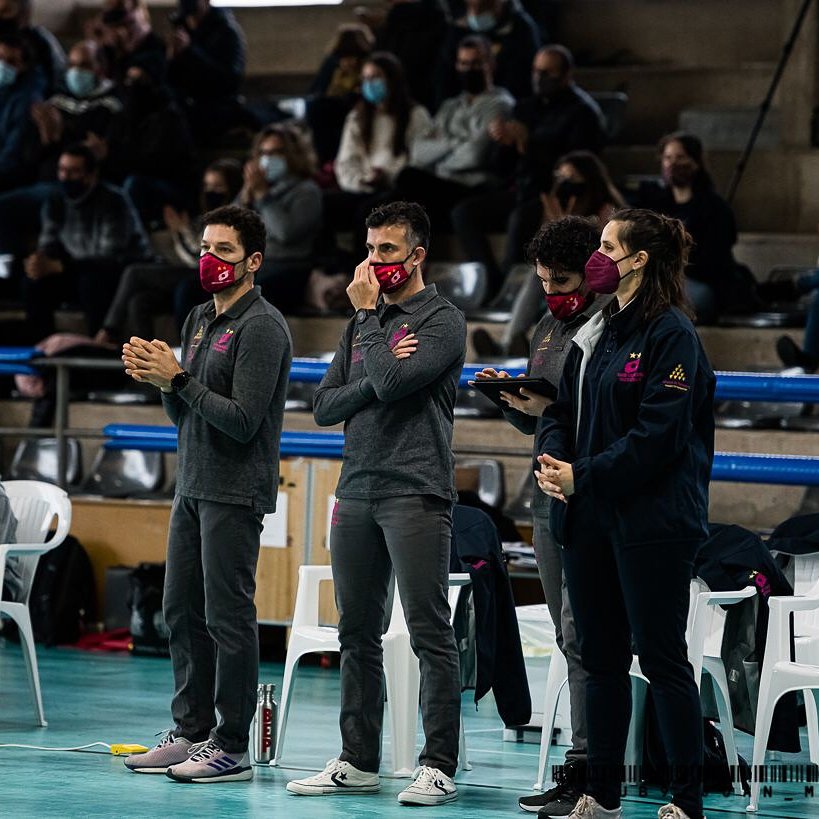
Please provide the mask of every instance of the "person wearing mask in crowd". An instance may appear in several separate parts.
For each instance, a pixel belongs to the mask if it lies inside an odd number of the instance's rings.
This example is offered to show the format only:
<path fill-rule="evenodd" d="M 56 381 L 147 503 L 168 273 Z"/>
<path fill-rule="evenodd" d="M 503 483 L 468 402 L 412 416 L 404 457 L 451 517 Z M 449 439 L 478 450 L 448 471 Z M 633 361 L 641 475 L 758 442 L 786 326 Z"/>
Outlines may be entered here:
<path fill-rule="evenodd" d="M 179 0 L 177 10 L 172 19 L 173 29 L 168 46 L 168 82 L 177 100 L 187 116 L 194 134 L 201 144 L 212 143 L 230 129 L 246 122 L 248 115 L 239 101 L 239 89 L 244 76 L 246 48 L 244 34 L 230 11 L 212 7 L 209 0 Z"/>
<path fill-rule="evenodd" d="M 39 341 L 54 332 L 54 311 L 64 300 L 78 300 L 85 314 L 89 335 L 94 335 L 100 327 L 123 270 L 130 263 L 151 258 L 151 252 L 147 238 L 131 202 L 121 190 L 99 180 L 96 157 L 86 145 L 79 144 L 65 148 L 59 159 L 57 177 L 60 186 L 50 197 L 44 206 L 41 230 L 36 251 L 24 260 L 23 295 L 30 341 Z"/>
<path fill-rule="evenodd" d="M 14 274 L 21 273 L 22 260 L 35 241 L 39 232 L 42 207 L 55 187 L 57 161 L 64 147 L 83 141 L 90 135 L 103 136 L 109 127 L 113 117 L 122 110 L 122 105 L 110 80 L 105 79 L 100 47 L 94 41 L 86 40 L 74 45 L 69 51 L 68 64 L 64 79 L 66 89 L 41 102 L 35 102 L 31 107 L 31 116 L 39 136 L 39 149 L 36 153 L 37 173 L 38 181 L 0 194 L 0 253 L 11 255 Z"/>
<path fill-rule="evenodd" d="M 714 189 L 713 182 L 705 164 L 702 141 L 691 133 L 675 132 L 661 138 L 658 146 L 663 181 L 641 183 L 634 204 L 681 220 L 694 241 L 685 271 L 687 296 L 695 308 L 697 322 L 708 324 L 714 323 L 721 312 L 732 306 L 734 274 L 736 266 L 732 251 L 737 239 L 737 229 L 734 215 L 729 205 Z"/>
<path fill-rule="evenodd" d="M 137 263 L 126 268 L 94 341 L 102 343 L 120 344 L 131 335 L 147 338 L 154 338 L 154 322 L 157 315 L 174 312 L 178 328 L 181 332 L 189 302 L 200 303 L 207 297 L 196 278 L 195 286 L 199 288 L 197 296 L 191 295 L 199 258 L 198 235 L 200 226 L 197 218 L 195 225 L 186 211 L 178 211 L 168 204 L 164 213 L 165 225 L 172 238 L 176 258 L 170 263 Z M 242 185 L 242 166 L 236 159 L 224 158 L 211 163 L 204 171 L 199 201 L 198 214 L 205 214 L 218 207 L 230 204 L 238 195 Z M 176 291 L 183 283 L 190 286 L 184 286 L 182 299 L 175 298 Z"/>
<path fill-rule="evenodd" d="M 129 195 L 148 229 L 161 225 L 163 207 L 169 204 L 180 210 L 189 210 L 195 205 L 190 200 L 189 191 L 194 190 L 194 143 L 191 131 L 168 89 L 162 82 L 159 64 L 153 58 L 140 56 L 133 59 L 126 75 L 123 89 L 125 104 L 123 112 L 114 118 L 104 140 L 91 136 L 86 140 L 100 159 L 105 176 L 123 187 Z"/>
<path fill-rule="evenodd" d="M 583 216 L 589 219 L 601 229 L 615 211 L 626 204 L 612 182 L 607 169 L 600 159 L 590 151 L 573 151 L 557 159 L 551 190 L 541 194 L 543 224 L 571 215 Z M 510 318 L 505 327 L 502 340 L 497 343 L 485 329 L 479 328 L 473 332 L 471 340 L 476 353 L 482 358 L 527 356 L 529 348 L 526 334 L 542 313 L 542 305 L 537 297 L 542 284 L 535 275 L 527 278 L 515 296 Z M 522 240 L 515 231 L 506 236 L 510 248 L 507 258 L 518 260 L 511 252 L 513 243 Z"/>
<path fill-rule="evenodd" d="M 371 31 L 365 24 L 349 23 L 340 26 L 330 47 L 309 90 L 311 96 L 307 103 L 305 118 L 313 136 L 314 146 L 320 165 L 331 162 L 337 155 L 345 119 L 354 105 L 360 98 L 361 72 L 364 62 L 372 52 L 374 39 Z"/>
<path fill-rule="evenodd" d="M 376 30 L 376 50 L 392 53 L 399 59 L 407 79 L 410 96 L 429 110 L 434 110 L 439 101 L 435 86 L 435 71 L 431 69 L 436 66 L 447 34 L 447 16 L 445 12 L 446 3 L 442 3 L 438 0 L 390 0 L 386 16 L 383 22 Z"/>
<path fill-rule="evenodd" d="M 34 72 L 30 48 L 19 34 L 0 34 L 0 191 L 6 191 L 31 183 L 36 175 L 37 149 L 37 133 L 31 115 L 31 107 L 42 101 L 42 94 Z"/>
<path fill-rule="evenodd" d="M 570 51 L 561 45 L 551 44 L 538 51 L 532 64 L 531 83 L 533 95 L 519 101 L 509 120 L 498 119 L 489 125 L 489 135 L 500 148 L 498 162 L 512 167 L 514 187 L 498 194 L 473 197 L 463 201 L 453 211 L 452 220 L 466 259 L 486 264 L 492 293 L 497 291 L 510 267 L 519 260 L 525 237 L 533 235 L 544 219 L 542 194 L 547 194 L 553 186 L 553 174 L 558 158 L 571 151 L 584 150 L 599 153 L 605 143 L 605 122 L 598 104 L 573 81 L 574 60 Z M 490 232 L 506 232 L 510 237 L 503 262 L 498 264 L 488 239 Z"/>
<path fill-rule="evenodd" d="M 87 29 L 89 37 L 99 41 L 104 48 L 106 65 L 110 76 L 117 85 L 122 85 L 131 66 L 136 64 L 143 65 L 148 61 L 154 64 L 160 81 L 164 81 L 166 68 L 166 46 L 164 41 L 152 28 L 146 0 L 103 0 L 101 14 L 89 22 Z"/>
<path fill-rule="evenodd" d="M 535 268 L 536 280 L 548 306 L 547 312 L 535 328 L 531 343 L 526 376 L 543 378 L 555 385 L 559 384 L 565 361 L 571 348 L 571 340 L 577 331 L 609 302 L 609 297 L 597 295 L 588 289 L 584 276 L 585 263 L 599 245 L 600 227 L 591 221 L 577 216 L 567 216 L 542 226 L 527 249 Z M 533 483 L 533 542 L 540 578 L 555 631 L 557 646 L 566 658 L 568 669 L 572 742 L 555 787 L 544 793 L 520 798 L 519 807 L 546 817 L 568 816 L 584 790 L 587 755 L 586 738 L 586 673 L 581 666 L 580 649 L 562 567 L 562 549 L 552 535 L 549 519 L 549 500 Z M 509 378 L 509 391 L 500 394 L 507 405 L 503 415 L 518 430 L 537 439 L 542 427 L 541 415 L 551 401 L 529 390 L 517 389 L 506 371 L 487 368 L 475 374 L 477 378 Z"/>
<path fill-rule="evenodd" d="M 531 65 L 536 53 L 541 44 L 540 34 L 532 19 L 522 8 L 518 0 L 466 0 L 466 15 L 450 25 L 440 56 L 436 85 L 438 105 L 445 99 L 458 93 L 457 75 L 454 69 L 458 45 L 465 35 L 480 34 L 491 42 L 494 59 L 494 83 L 510 92 L 516 100 L 531 94 Z"/>
<path fill-rule="evenodd" d="M 48 29 L 40 25 L 32 25 L 32 0 L 0 0 L 0 35 L 19 35 L 28 46 L 31 57 L 31 61 L 40 91 L 45 98 L 54 94 L 61 88 L 66 64 L 66 56 L 58 40 Z"/>
<path fill-rule="evenodd" d="M 347 292 L 356 314 L 346 327 L 334 358 L 314 397 L 314 417 L 321 427 L 344 422 L 345 448 L 330 536 L 330 550 L 339 622 L 341 657 L 341 753 L 318 775 L 287 783 L 288 792 L 311 796 L 378 792 L 384 697 L 381 640 L 391 577 L 394 573 L 420 671 L 420 707 L 426 740 L 414 782 L 397 796 L 401 804 L 438 805 L 458 798 L 453 778 L 457 765 L 460 717 L 459 662 L 447 597 L 452 528 L 452 503 L 456 500 L 452 440 L 455 398 L 465 354 L 465 319 L 461 312 L 438 294 L 434 285 L 424 285 L 422 268 L 429 246 L 430 222 L 421 205 L 395 201 L 373 211 L 367 219 L 367 257 L 357 268 Z"/>
<path fill-rule="evenodd" d="M 261 215 L 267 234 L 267 253 L 256 279 L 265 297 L 283 312 L 291 312 L 303 307 L 305 287 L 312 267 L 317 240 L 322 224 L 322 194 L 313 178 L 316 170 L 314 154 L 304 136 L 291 125 L 278 124 L 266 127 L 255 137 L 251 159 L 244 165 L 244 184 L 237 201 Z"/>
<path fill-rule="evenodd" d="M 191 312 L 183 330 L 181 364 L 166 342 L 133 337 L 122 347 L 125 372 L 136 380 L 159 387 L 165 412 L 178 430 L 178 469 L 169 530 L 163 605 L 175 685 L 171 709 L 174 726 L 151 751 L 126 757 L 123 764 L 134 773 L 163 774 L 178 782 L 202 784 L 252 780 L 253 772 L 248 751 L 249 731 L 256 705 L 259 657 L 257 614 L 254 602 L 256 573 L 264 515 L 275 512 L 279 482 L 279 445 L 292 352 L 291 334 L 280 312 L 263 298 L 253 279 L 263 263 L 265 227 L 257 214 L 234 205 L 210 211 L 203 219 L 199 268 L 202 288 L 214 297 Z"/>
<path fill-rule="evenodd" d="M 659 819 L 702 819 L 703 723 L 699 692 L 688 657 L 685 633 L 694 556 L 708 535 L 708 490 L 714 450 L 714 374 L 689 316 L 683 272 L 691 239 L 680 221 L 642 209 L 619 210 L 603 229 L 599 248 L 587 261 L 585 282 L 591 291 L 616 297 L 575 334 L 555 403 L 545 408 L 537 441 L 536 475 L 540 489 L 551 497 L 550 531 L 563 548 L 563 565 L 587 678 L 586 697 L 588 761 L 586 786 L 569 819 L 620 819 L 620 806 L 621 784 L 631 708 L 629 673 L 635 650 L 652 689 L 659 730 L 670 767 L 672 802 L 660 808 Z"/>
<path fill-rule="evenodd" d="M 461 41 L 457 54 L 457 70 L 462 93 L 445 101 L 434 117 L 430 130 L 414 141 L 410 153 L 409 165 L 397 177 L 396 188 L 401 198 L 422 203 L 435 224 L 441 226 L 449 225 L 449 215 L 453 206 L 468 196 L 497 187 L 499 181 L 490 166 L 492 143 L 488 133 L 488 124 L 496 119 L 508 116 L 515 102 L 506 89 L 494 87 L 492 78 L 493 60 L 490 42 L 481 36 L 469 35 Z"/>
<path fill-rule="evenodd" d="M 426 109 L 414 102 L 409 96 L 402 68 L 396 57 L 385 52 L 374 52 L 364 64 L 362 70 L 361 99 L 346 118 L 339 150 L 334 167 L 339 190 L 325 192 L 326 223 L 332 229 L 360 229 L 373 206 L 394 196 L 394 179 L 406 165 L 415 141 L 429 130 L 430 118 Z"/>

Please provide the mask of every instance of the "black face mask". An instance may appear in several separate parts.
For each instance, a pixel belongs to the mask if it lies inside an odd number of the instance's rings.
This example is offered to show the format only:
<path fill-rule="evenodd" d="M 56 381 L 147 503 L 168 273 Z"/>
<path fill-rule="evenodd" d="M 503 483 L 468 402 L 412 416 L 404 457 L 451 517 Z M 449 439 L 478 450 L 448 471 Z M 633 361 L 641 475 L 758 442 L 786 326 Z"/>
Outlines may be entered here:
<path fill-rule="evenodd" d="M 476 95 L 483 93 L 486 89 L 486 78 L 483 70 L 479 69 L 470 69 L 465 71 L 458 71 L 458 77 L 462 88 L 467 94 Z"/>
<path fill-rule="evenodd" d="M 229 198 L 227 194 L 216 191 L 204 191 L 202 195 L 202 201 L 205 211 L 209 211 L 221 206 L 229 204 Z"/>
<path fill-rule="evenodd" d="M 584 182 L 580 182 L 567 179 L 563 179 L 557 183 L 554 189 L 554 194 L 564 211 L 572 198 L 578 199 L 586 190 L 586 186 Z"/>
<path fill-rule="evenodd" d="M 551 98 L 563 88 L 563 79 L 559 77 L 554 77 L 545 72 L 537 71 L 533 75 L 533 91 L 535 95 L 545 99 Z"/>

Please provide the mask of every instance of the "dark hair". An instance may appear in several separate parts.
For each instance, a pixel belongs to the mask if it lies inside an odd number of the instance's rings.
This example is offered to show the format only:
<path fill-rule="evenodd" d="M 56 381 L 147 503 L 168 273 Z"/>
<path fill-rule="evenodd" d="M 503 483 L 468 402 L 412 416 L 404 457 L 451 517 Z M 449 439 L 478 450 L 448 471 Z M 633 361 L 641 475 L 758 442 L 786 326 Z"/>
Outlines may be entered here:
<path fill-rule="evenodd" d="M 551 53 L 559 56 L 562 63 L 562 75 L 564 76 L 574 69 L 575 63 L 572 52 L 565 46 L 561 44 L 553 43 L 544 46 L 539 53 Z"/>
<path fill-rule="evenodd" d="M 374 39 L 372 32 L 367 25 L 359 23 L 347 23 L 339 26 L 337 30 L 333 41 L 328 52 L 338 57 L 356 57 L 362 59 L 366 58 L 372 51 Z"/>
<path fill-rule="evenodd" d="M 205 173 L 212 172 L 220 174 L 224 179 L 228 189 L 228 196 L 231 201 L 239 194 L 243 185 L 243 171 L 241 163 L 236 159 L 228 157 L 226 158 L 220 158 L 210 163 L 205 169 Z"/>
<path fill-rule="evenodd" d="M 83 143 L 76 142 L 68 145 L 60 151 L 60 155 L 69 155 L 74 157 L 78 157 L 83 159 L 86 173 L 92 173 L 96 171 L 98 167 L 98 159 L 91 149 L 87 145 Z"/>
<path fill-rule="evenodd" d="M 457 49 L 471 49 L 479 51 L 483 59 L 491 65 L 494 65 L 495 61 L 491 43 L 486 37 L 480 35 L 473 34 L 463 37 L 457 44 Z"/>
<path fill-rule="evenodd" d="M 233 228 L 239 234 L 239 239 L 247 257 L 257 252 L 264 255 L 266 243 L 266 233 L 264 223 L 261 218 L 254 210 L 234 205 L 226 205 L 207 212 L 201 218 L 201 225 L 202 229 L 209 225 L 223 225 Z"/>
<path fill-rule="evenodd" d="M 689 132 L 677 131 L 665 135 L 658 141 L 658 152 L 660 156 L 670 142 L 679 142 L 688 157 L 699 165 L 692 181 L 692 188 L 709 189 L 713 188 L 713 181 L 706 167 L 702 141 L 695 135 Z"/>
<path fill-rule="evenodd" d="M 32 48 L 28 39 L 24 37 L 16 31 L 11 31 L 0 35 L 0 45 L 5 45 L 8 49 L 20 50 L 23 63 L 27 67 L 31 66 L 34 58 Z"/>
<path fill-rule="evenodd" d="M 625 207 L 625 201 L 613 183 L 606 167 L 596 155 L 589 151 L 577 150 L 563 155 L 554 163 L 555 170 L 563 163 L 572 165 L 583 178 L 586 186 L 585 190 L 578 198 L 574 211 L 578 216 L 597 217 L 605 205 L 610 205 L 616 208 Z"/>
<path fill-rule="evenodd" d="M 428 251 L 431 231 L 429 218 L 424 208 L 416 202 L 396 201 L 379 206 L 372 210 L 365 222 L 367 228 L 376 228 L 385 226 L 400 225 L 404 227 L 407 243 L 411 248 L 422 247 Z"/>
<path fill-rule="evenodd" d="M 575 273 L 585 276 L 585 265 L 589 258 L 599 246 L 600 230 L 590 219 L 580 216 L 570 215 L 557 220 L 544 223 L 526 248 L 527 259 L 533 264 L 538 264 L 560 274 Z"/>
<path fill-rule="evenodd" d="M 315 174 L 317 164 L 315 155 L 311 145 L 308 140 L 301 132 L 291 125 L 280 123 L 266 126 L 254 137 L 252 145 L 252 153 L 254 157 L 258 157 L 261 145 L 264 140 L 272 136 L 276 136 L 283 142 L 283 153 L 289 172 L 294 175 L 304 179 L 311 178 Z"/>
<path fill-rule="evenodd" d="M 646 209 L 628 208 L 615 212 L 610 221 L 618 223 L 618 240 L 626 251 L 645 251 L 649 258 L 642 272 L 642 283 L 639 290 L 642 315 L 645 321 L 650 320 L 671 307 L 676 307 L 689 317 L 693 317 L 693 311 L 686 295 L 684 270 L 687 263 L 692 240 L 681 221 Z"/>
<path fill-rule="evenodd" d="M 389 52 L 379 51 L 370 55 L 364 62 L 375 64 L 384 74 L 387 87 L 385 111 L 395 119 L 395 126 L 392 150 L 394 156 L 399 156 L 407 151 L 406 133 L 412 108 L 414 104 L 410 96 L 403 69 L 399 59 Z M 355 110 L 361 126 L 361 132 L 365 147 L 369 150 L 371 145 L 376 107 L 362 98 L 356 104 Z"/>

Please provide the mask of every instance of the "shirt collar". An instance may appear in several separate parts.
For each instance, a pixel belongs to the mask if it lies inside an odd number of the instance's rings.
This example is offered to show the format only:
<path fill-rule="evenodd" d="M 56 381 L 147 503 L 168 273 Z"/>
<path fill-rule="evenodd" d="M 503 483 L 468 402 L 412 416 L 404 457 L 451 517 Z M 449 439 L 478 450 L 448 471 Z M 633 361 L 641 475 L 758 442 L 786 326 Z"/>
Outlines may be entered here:
<path fill-rule="evenodd" d="M 408 299 L 398 303 L 388 304 L 380 296 L 378 306 L 379 314 L 382 315 L 390 308 L 396 308 L 408 314 L 415 313 L 428 302 L 437 296 L 437 288 L 435 284 L 428 284 L 420 291 Z"/>
<path fill-rule="evenodd" d="M 261 291 L 260 286 L 256 285 L 233 304 L 222 314 L 227 318 L 235 320 L 254 302 L 261 297 Z M 209 319 L 215 318 L 215 303 L 211 300 L 206 307 L 206 311 Z"/>

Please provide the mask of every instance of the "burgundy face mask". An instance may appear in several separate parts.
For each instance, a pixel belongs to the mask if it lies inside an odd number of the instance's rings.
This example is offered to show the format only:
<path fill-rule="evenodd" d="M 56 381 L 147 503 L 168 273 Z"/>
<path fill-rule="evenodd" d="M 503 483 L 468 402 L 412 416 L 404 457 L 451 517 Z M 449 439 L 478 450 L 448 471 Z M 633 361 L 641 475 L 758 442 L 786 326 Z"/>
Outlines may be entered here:
<path fill-rule="evenodd" d="M 401 262 L 370 262 L 370 266 L 379 284 L 380 289 L 382 293 L 391 293 L 395 292 L 404 286 L 414 272 L 415 266 L 408 272 L 404 266 L 407 260 L 412 256 L 415 251 L 413 250 Z"/>
<path fill-rule="evenodd" d="M 589 301 L 589 294 L 581 295 L 579 289 L 569 293 L 565 293 L 546 294 L 545 296 L 548 307 L 552 315 L 559 320 L 566 321 L 581 312 L 587 305 Z"/>
<path fill-rule="evenodd" d="M 236 266 L 242 262 L 233 263 L 224 260 L 209 252 L 199 257 L 199 264 L 200 282 L 203 289 L 209 293 L 217 293 L 229 287 L 237 282 L 235 275 Z"/>
<path fill-rule="evenodd" d="M 596 249 L 585 264 L 585 280 L 590 290 L 599 294 L 612 294 L 616 292 L 622 279 L 634 272 L 630 271 L 621 277 L 618 267 L 618 263 L 640 251 L 635 251 L 615 260 Z"/>

